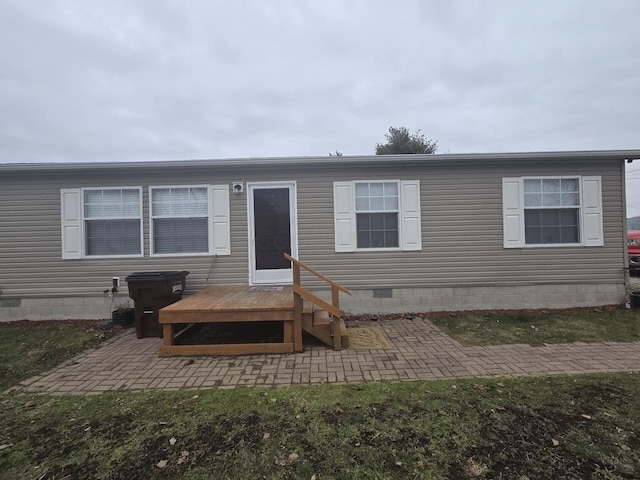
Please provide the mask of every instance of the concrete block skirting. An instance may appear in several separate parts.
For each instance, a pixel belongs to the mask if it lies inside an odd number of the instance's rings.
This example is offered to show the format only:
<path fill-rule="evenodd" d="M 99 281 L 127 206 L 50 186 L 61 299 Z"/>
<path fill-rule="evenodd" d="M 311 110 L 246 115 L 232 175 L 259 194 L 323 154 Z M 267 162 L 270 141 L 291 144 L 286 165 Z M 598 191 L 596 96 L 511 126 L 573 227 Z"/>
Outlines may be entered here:
<path fill-rule="evenodd" d="M 11 302 L 5 302 L 4 305 L 20 305 L 4 307 L 0 303 L 0 321 L 33 320 L 61 320 L 74 319 L 105 320 L 111 318 L 111 311 L 120 305 L 126 305 L 133 306 L 133 301 L 128 296 L 120 295 L 113 298 L 101 295 L 96 296 L 53 297 L 47 298 L 40 297 L 34 298 L 21 298 Z"/>
<path fill-rule="evenodd" d="M 624 303 L 625 293 L 624 285 L 612 284 L 562 284 L 557 285 L 505 286 L 488 287 L 480 286 L 466 287 L 383 289 L 354 290 L 351 297 L 341 294 L 341 309 L 351 314 L 372 313 L 396 313 L 442 311 L 538 308 L 564 308 L 619 304 Z M 0 305 L 0 321 L 29 320 L 101 319 L 110 318 L 112 308 L 127 302 L 132 307 L 134 302 L 126 296 L 118 296 L 114 299 L 103 296 L 3 299 Z M 314 292 L 330 302 L 330 291 Z"/>
<path fill-rule="evenodd" d="M 386 293 L 385 298 L 375 295 L 373 290 L 362 290 L 352 291 L 352 298 L 341 294 L 341 309 L 351 314 L 374 313 L 392 313 L 473 310 L 540 308 L 568 308 L 620 304 L 624 303 L 625 295 L 625 287 L 621 284 L 561 284 L 559 285 L 497 286 L 493 287 L 485 286 L 462 287 L 390 289 L 392 294 Z"/>

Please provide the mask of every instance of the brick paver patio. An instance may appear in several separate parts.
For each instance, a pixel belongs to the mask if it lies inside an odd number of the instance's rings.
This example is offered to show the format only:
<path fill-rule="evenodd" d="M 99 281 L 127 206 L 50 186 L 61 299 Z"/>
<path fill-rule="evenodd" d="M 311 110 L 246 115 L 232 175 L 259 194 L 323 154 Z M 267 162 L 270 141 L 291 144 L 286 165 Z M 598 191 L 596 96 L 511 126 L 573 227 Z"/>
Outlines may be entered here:
<path fill-rule="evenodd" d="M 161 338 L 137 339 L 132 329 L 107 342 L 99 348 L 81 354 L 50 371 L 22 382 L 10 390 L 56 394 L 96 394 L 109 391 L 124 391 L 232 388 L 254 386 L 274 387 L 279 385 L 422 380 L 461 377 L 640 371 L 640 342 L 622 343 L 581 343 L 546 345 L 537 347 L 523 344 L 480 347 L 467 347 L 450 338 L 425 319 L 418 318 L 411 320 L 397 320 L 378 323 L 395 347 L 387 350 L 345 350 L 337 352 L 323 345 L 307 345 L 304 352 L 280 355 L 253 355 L 234 357 L 178 357 L 162 358 L 158 355 Z"/>

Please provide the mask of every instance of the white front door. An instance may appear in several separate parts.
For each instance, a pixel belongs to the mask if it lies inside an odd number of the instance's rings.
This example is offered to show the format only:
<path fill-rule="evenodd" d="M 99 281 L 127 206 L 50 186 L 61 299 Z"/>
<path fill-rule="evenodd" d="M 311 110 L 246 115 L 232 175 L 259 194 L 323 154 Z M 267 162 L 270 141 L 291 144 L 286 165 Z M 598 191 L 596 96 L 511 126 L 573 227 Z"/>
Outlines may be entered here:
<path fill-rule="evenodd" d="M 285 253 L 297 258 L 297 227 L 296 204 L 296 182 L 272 182 L 268 183 L 248 183 L 249 252 L 250 272 L 250 284 L 292 284 L 292 270 L 291 263 L 284 257 Z"/>

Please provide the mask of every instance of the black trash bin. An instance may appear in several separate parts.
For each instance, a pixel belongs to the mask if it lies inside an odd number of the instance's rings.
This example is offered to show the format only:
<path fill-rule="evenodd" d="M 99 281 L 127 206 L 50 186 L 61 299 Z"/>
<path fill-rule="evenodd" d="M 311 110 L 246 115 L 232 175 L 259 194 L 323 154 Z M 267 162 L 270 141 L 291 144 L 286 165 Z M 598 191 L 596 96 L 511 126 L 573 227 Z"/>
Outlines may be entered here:
<path fill-rule="evenodd" d="M 152 337 L 162 337 L 162 328 L 159 323 L 159 309 L 181 300 L 189 271 L 160 271 L 158 272 L 136 272 L 126 277 L 130 296 L 134 301 L 135 323 L 137 338 Z"/>
<path fill-rule="evenodd" d="M 635 309 L 640 309 L 640 291 L 634 291 L 630 293 L 630 306 Z"/>

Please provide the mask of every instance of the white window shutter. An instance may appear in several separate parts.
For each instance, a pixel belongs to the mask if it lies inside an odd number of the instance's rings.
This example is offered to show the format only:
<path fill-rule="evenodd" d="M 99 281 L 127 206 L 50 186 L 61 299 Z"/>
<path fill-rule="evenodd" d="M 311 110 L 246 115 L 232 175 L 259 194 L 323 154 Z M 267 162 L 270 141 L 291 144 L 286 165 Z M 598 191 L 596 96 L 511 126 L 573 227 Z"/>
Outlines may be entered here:
<path fill-rule="evenodd" d="M 421 250 L 421 221 L 420 198 L 420 185 L 419 180 L 408 180 L 406 181 L 401 181 L 401 222 L 402 250 Z"/>
<path fill-rule="evenodd" d="M 601 176 L 584 176 L 581 180 L 582 202 L 582 220 L 583 246 L 604 246 L 602 203 L 601 180 Z"/>
<path fill-rule="evenodd" d="M 521 204 L 522 200 L 521 189 L 522 191 L 522 182 L 520 178 L 515 177 L 513 178 L 502 178 L 502 185 L 503 213 L 503 236 L 504 248 L 519 248 L 524 246 L 524 212 Z"/>
<path fill-rule="evenodd" d="M 82 198 L 80 189 L 61 189 L 61 224 L 62 246 L 62 259 L 82 259 Z"/>
<path fill-rule="evenodd" d="M 210 189 L 211 206 L 210 221 L 211 226 L 210 235 L 212 245 L 211 252 L 220 255 L 231 255 L 230 236 L 230 219 L 229 196 L 229 185 L 213 185 Z"/>
<path fill-rule="evenodd" d="M 355 210 L 353 186 L 353 182 L 334 182 L 334 214 L 335 236 L 335 252 L 347 252 L 354 251 L 356 247 L 355 228 Z"/>

